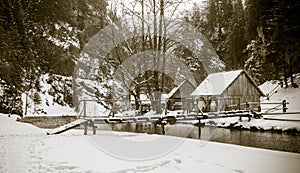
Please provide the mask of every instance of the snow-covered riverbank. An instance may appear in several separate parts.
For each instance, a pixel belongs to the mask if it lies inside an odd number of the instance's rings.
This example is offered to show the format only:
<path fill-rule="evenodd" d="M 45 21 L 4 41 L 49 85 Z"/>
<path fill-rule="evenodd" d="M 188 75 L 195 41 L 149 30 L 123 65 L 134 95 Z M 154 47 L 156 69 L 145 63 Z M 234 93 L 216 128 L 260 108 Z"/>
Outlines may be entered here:
<path fill-rule="evenodd" d="M 234 117 L 218 119 L 210 120 L 202 120 L 202 123 L 205 123 L 206 125 L 210 125 L 227 128 L 231 128 L 249 130 L 275 131 L 290 132 L 296 133 L 300 132 L 300 116 L 298 115 L 278 115 L 274 116 L 265 116 L 266 118 L 257 119 L 253 119 L 253 118 L 249 121 L 248 122 L 248 118 L 242 118 L 241 122 L 238 117 Z"/>
<path fill-rule="evenodd" d="M 233 145 L 210 142 L 166 136 L 113 132 L 103 131 L 94 136 L 83 136 L 81 130 L 72 130 L 60 135 L 47 136 L 45 131 L 29 124 L 20 123 L 15 121 L 15 116 L 10 117 L 0 113 L 0 134 L 1 138 L 0 143 L 0 172 L 200 172 L 286 172 L 295 173 L 300 170 L 300 154 L 289 153 L 237 146 Z M 127 160 L 126 158 L 120 159 L 117 155 L 113 156 L 103 144 L 113 147 L 123 153 L 133 153 L 138 152 L 139 156 L 144 154 L 141 152 L 154 152 L 162 149 L 166 141 L 172 141 L 178 144 L 170 150 L 165 149 L 164 155 L 157 156 L 152 159 L 136 161 Z M 131 145 L 133 141 L 138 141 L 140 145 Z"/>

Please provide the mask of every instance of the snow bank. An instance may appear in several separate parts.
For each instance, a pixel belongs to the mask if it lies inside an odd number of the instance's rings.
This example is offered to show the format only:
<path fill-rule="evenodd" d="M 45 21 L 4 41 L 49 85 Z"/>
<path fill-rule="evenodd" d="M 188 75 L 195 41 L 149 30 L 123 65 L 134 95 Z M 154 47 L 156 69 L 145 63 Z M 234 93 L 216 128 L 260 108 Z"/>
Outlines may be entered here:
<path fill-rule="evenodd" d="M 105 172 L 223 172 L 251 172 L 255 173 L 264 172 L 282 172 L 297 173 L 300 169 L 300 154 L 273 151 L 262 149 L 252 148 L 204 141 L 200 140 L 186 139 L 168 136 L 166 136 L 101 131 L 96 135 L 84 136 L 82 130 L 72 130 L 60 135 L 55 135 L 47 136 L 45 132 L 31 125 L 19 123 L 15 121 L 16 117 L 8 117 L 8 115 L 0 114 L 0 172 Z M 141 152 L 157 151 L 161 149 L 166 141 L 174 141 L 178 145 L 169 150 L 165 149 L 164 154 L 154 159 L 142 159 L 139 161 L 132 161 L 125 158 L 121 159 L 117 156 L 110 155 L 108 148 L 103 147 L 102 143 L 105 143 L 111 147 L 116 147 L 109 149 L 122 150 L 131 153 L 138 152 L 139 156 L 144 154 Z M 139 149 L 131 145 L 135 142 L 139 142 L 145 148 Z M 123 144 L 119 141 L 128 141 Z"/>
<path fill-rule="evenodd" d="M 19 116 L 13 115 L 9 116 L 1 113 L 0 114 L 0 172 L 14 173 L 17 172 L 28 172 L 32 171 L 35 172 L 39 172 L 33 170 L 41 165 L 39 161 L 41 144 L 41 140 L 44 135 L 43 131 L 36 127 L 29 124 L 20 123 L 15 121 Z"/>
<path fill-rule="evenodd" d="M 275 120 L 257 119 L 251 119 L 251 121 L 248 121 L 248 118 L 242 118 L 242 122 L 241 120 L 240 122 L 238 117 L 232 117 L 228 118 L 217 119 L 207 120 L 202 120 L 201 122 L 205 123 L 207 125 L 212 125 L 212 124 L 219 127 L 233 127 L 237 128 L 250 129 L 252 128 L 258 130 L 278 130 L 285 131 L 292 130 L 296 130 L 300 133 L 300 120 L 298 121 L 290 121 L 289 122 L 287 118 L 284 118 L 285 120 L 287 119 L 287 121 L 281 121 L 274 119 Z M 279 115 L 275 116 L 278 117 L 278 116 Z"/>
<path fill-rule="evenodd" d="M 37 134 L 41 134 L 42 132 L 39 128 L 30 124 L 26 124 L 15 121 L 20 118 L 18 115 L 9 115 L 0 113 L 0 135 L 18 135 Z"/>

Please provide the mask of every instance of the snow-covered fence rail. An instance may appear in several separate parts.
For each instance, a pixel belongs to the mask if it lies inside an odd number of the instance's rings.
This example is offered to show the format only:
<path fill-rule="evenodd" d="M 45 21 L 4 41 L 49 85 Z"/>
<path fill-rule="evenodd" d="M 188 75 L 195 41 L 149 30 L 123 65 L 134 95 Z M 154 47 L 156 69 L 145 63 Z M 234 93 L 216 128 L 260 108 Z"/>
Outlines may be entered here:
<path fill-rule="evenodd" d="M 267 108 L 265 112 L 268 112 L 272 110 L 281 110 L 281 107 L 283 112 L 283 113 L 287 112 L 287 104 L 288 104 L 290 103 L 285 100 L 281 101 L 283 102 L 246 102 L 246 104 L 245 102 L 246 108 L 249 108 L 250 105 L 259 105 L 258 108 L 259 108 L 258 112 L 261 112 L 262 110 L 261 105 L 274 105 L 270 108 Z"/>

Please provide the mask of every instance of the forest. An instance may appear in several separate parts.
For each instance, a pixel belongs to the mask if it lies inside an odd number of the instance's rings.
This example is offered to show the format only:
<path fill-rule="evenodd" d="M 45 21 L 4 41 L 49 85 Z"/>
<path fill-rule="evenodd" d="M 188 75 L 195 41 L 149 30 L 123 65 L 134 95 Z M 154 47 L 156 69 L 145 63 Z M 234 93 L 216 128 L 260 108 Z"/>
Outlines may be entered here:
<path fill-rule="evenodd" d="M 23 115 L 21 94 L 25 94 L 39 104 L 41 90 L 40 77 L 46 74 L 53 76 L 47 80 L 53 87 L 53 96 L 63 92 L 63 95 L 55 101 L 73 106 L 72 95 L 72 86 L 68 84 L 69 89 L 60 90 L 52 80 L 64 83 L 64 79 L 54 75 L 72 77 L 81 52 L 92 37 L 102 29 L 128 16 L 137 16 L 142 19 L 149 14 L 158 17 L 153 29 L 147 29 L 159 34 L 148 34 L 146 26 L 142 26 L 143 34 L 127 40 L 115 46 L 105 58 L 104 62 L 99 65 L 99 69 L 95 79 L 102 84 L 101 87 L 109 89 L 112 87 L 108 81 L 113 80 L 113 74 L 121 64 L 132 55 L 151 50 L 162 52 L 164 56 L 170 54 L 182 60 L 190 69 L 191 73 L 195 75 L 196 83 L 200 83 L 207 75 L 203 66 L 194 53 L 176 41 L 163 37 L 164 27 L 157 27 L 162 25 L 162 16 L 170 15 L 191 25 L 204 35 L 212 45 L 220 59 L 225 65 L 225 70 L 245 69 L 259 85 L 268 80 L 282 80 L 287 88 L 289 79 L 293 84 L 293 75 L 300 72 L 300 33 L 300 0 L 205 0 L 200 4 L 194 3 L 190 10 L 179 8 L 182 4 L 190 2 L 183 0 L 135 0 L 127 4 L 113 0 L 27 0 L 0 0 L 0 112 L 6 113 L 11 112 Z M 141 93 L 168 93 L 174 87 L 176 82 L 162 72 L 150 70 L 137 76 L 134 80 L 136 85 L 129 92 L 136 99 L 137 110 L 140 103 L 139 97 Z M 103 92 L 97 89 L 93 95 L 100 100 L 105 100 L 99 102 L 108 108 L 113 104 L 110 100 L 112 96 L 110 92 Z M 152 100 L 161 99 L 161 94 L 154 94 Z"/>

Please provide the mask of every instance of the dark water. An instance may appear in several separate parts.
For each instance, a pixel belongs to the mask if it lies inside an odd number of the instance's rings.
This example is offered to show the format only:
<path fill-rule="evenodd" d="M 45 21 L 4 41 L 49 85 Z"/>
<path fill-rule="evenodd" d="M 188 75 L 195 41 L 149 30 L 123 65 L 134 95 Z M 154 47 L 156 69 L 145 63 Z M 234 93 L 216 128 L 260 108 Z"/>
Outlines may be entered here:
<path fill-rule="evenodd" d="M 300 153 L 300 134 L 288 134 L 272 132 L 257 132 L 246 130 L 233 130 L 208 126 L 206 126 L 201 128 L 201 135 L 200 139 L 224 143 L 234 144 L 239 145 L 253 147 L 275 150 L 291 152 Z M 162 127 L 159 125 L 156 126 L 152 124 L 144 124 L 127 123 L 123 124 L 105 124 L 99 125 L 98 130 L 108 130 L 121 131 L 141 133 L 158 134 L 162 134 Z M 194 126 L 190 124 L 177 124 L 173 125 L 165 125 L 165 133 L 166 135 L 199 139 L 199 128 Z"/>

